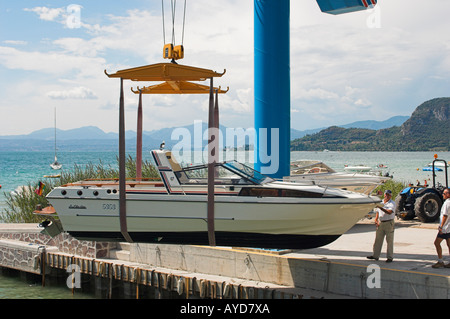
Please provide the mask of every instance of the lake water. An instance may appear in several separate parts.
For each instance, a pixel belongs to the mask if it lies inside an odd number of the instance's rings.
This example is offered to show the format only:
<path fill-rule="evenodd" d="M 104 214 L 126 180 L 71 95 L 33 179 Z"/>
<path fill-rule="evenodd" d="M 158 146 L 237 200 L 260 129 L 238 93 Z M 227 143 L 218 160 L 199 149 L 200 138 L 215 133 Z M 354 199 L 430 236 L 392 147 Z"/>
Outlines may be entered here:
<path fill-rule="evenodd" d="M 421 169 L 433 160 L 434 152 L 330 152 L 291 152 L 291 160 L 317 160 L 322 161 L 337 171 L 343 171 L 345 166 L 363 164 L 374 168 L 381 163 L 389 168 L 383 171 L 393 175 L 394 180 L 414 183 L 418 181 L 432 183 L 432 174 Z M 49 166 L 54 156 L 52 152 L 0 152 L 0 202 L 0 212 L 4 207 L 4 192 L 8 193 L 15 190 L 19 186 L 45 179 L 43 175 L 50 175 L 56 173 Z M 41 288 L 40 283 L 29 283 L 15 277 L 5 276 L 0 273 L 0 298 L 41 298 L 45 299 L 62 298 L 72 298 L 70 290 L 66 287 Z M 63 170 L 73 169 L 74 164 L 83 165 L 90 163 L 99 164 L 100 160 L 105 165 L 117 166 L 117 152 L 62 152 L 58 157 L 58 161 L 63 164 Z M 253 157 L 253 152 L 238 152 L 231 154 L 225 154 L 224 159 L 236 159 L 242 162 L 252 165 Z M 193 154 L 185 154 L 179 161 L 184 164 L 188 164 L 192 162 L 202 163 L 202 155 L 200 151 Z M 450 152 L 438 152 L 440 159 L 450 160 Z M 444 172 L 437 172 L 437 181 L 444 182 Z M 144 160 L 151 160 L 150 152 L 146 152 L 143 156 Z M 84 297 L 89 298 L 89 296 L 82 296 L 78 295 L 77 298 Z"/>
<path fill-rule="evenodd" d="M 394 180 L 415 183 L 419 180 L 422 184 L 426 179 L 429 185 L 432 180 L 431 172 L 421 171 L 425 166 L 433 160 L 434 152 L 330 152 L 291 152 L 291 160 L 317 160 L 322 161 L 337 171 L 343 171 L 345 166 L 363 164 L 374 168 L 381 163 L 388 167 L 384 171 L 393 175 Z M 53 160 L 53 152 L 0 152 L 0 211 L 4 206 L 4 192 L 8 193 L 15 190 L 19 186 L 45 179 L 42 176 L 56 174 L 49 165 Z M 104 166 L 110 165 L 117 168 L 117 152 L 63 152 L 58 155 L 58 161 L 63 164 L 63 170 L 72 170 L 75 164 L 82 166 L 89 163 L 98 164 L 102 162 Z M 223 155 L 223 159 L 229 160 L 234 159 L 253 166 L 253 152 L 237 151 L 239 152 L 229 152 Z M 184 164 L 203 162 L 205 157 L 201 152 L 184 153 L 179 162 Z M 450 161 L 450 152 L 438 152 L 439 159 Z M 444 172 L 437 172 L 437 181 L 444 183 Z M 152 161 L 149 151 L 144 153 L 142 159 Z"/>
<path fill-rule="evenodd" d="M 43 288 L 40 276 L 29 275 L 25 276 L 19 274 L 13 271 L 5 270 L 4 272 L 0 271 L 0 299 L 77 299 L 94 299 L 95 297 L 93 293 L 81 293 L 76 290 L 74 292 L 66 286 L 62 284 L 53 283 L 51 284 L 47 283 Z"/>

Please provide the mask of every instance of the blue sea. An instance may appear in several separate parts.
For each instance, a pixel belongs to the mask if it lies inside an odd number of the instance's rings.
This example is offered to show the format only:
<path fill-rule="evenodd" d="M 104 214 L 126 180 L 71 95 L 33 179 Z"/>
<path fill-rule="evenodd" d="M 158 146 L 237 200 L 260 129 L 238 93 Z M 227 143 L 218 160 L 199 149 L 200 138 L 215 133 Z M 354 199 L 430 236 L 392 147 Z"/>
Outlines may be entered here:
<path fill-rule="evenodd" d="M 343 171 L 346 165 L 356 165 L 361 164 L 375 168 L 380 164 L 388 167 L 382 171 L 393 175 L 394 180 L 414 183 L 427 181 L 429 185 L 432 178 L 431 172 L 422 171 L 422 168 L 428 165 L 433 160 L 434 152 L 346 152 L 322 151 L 320 152 L 291 152 L 291 160 L 317 160 L 322 161 L 337 171 Z M 30 182 L 45 181 L 44 175 L 51 175 L 58 172 L 51 169 L 49 165 L 53 162 L 54 156 L 53 152 L 0 152 L 0 212 L 4 207 L 4 192 L 8 193 L 15 190 L 18 186 L 26 185 Z M 117 152 L 60 152 L 58 156 L 58 161 L 63 164 L 63 170 L 72 170 L 75 164 L 83 166 L 89 163 L 97 164 L 101 163 L 105 166 L 110 165 L 117 168 Z M 253 151 L 238 151 L 231 153 L 224 154 L 222 159 L 234 159 L 253 166 Z M 204 162 L 205 155 L 200 152 L 186 153 L 178 160 L 182 164 L 199 163 Z M 438 158 L 450 161 L 450 152 L 439 152 Z M 444 183 L 444 172 L 437 172 L 437 181 Z M 152 161 L 149 151 L 143 153 L 143 159 Z"/>

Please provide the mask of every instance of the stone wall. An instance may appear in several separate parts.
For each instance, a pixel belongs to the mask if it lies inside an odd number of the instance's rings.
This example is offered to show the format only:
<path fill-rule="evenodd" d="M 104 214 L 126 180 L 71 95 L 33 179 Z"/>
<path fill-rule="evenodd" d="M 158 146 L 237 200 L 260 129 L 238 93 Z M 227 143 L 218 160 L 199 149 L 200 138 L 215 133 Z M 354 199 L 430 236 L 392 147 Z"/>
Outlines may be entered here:
<path fill-rule="evenodd" d="M 13 240 L 0 240 L 0 267 L 4 267 L 30 273 L 41 274 L 40 259 L 42 250 L 40 245 L 34 244 Z M 56 247 L 50 247 L 50 250 L 55 250 L 56 252 Z"/>
<path fill-rule="evenodd" d="M 109 251 L 117 246 L 113 243 L 105 242 L 81 241 L 74 238 L 67 233 L 61 233 L 54 237 L 41 233 L 42 228 L 35 228 L 37 229 L 29 228 L 17 229 L 12 227 L 10 231 L 5 227 L 0 228 L 0 240 L 3 239 L 29 243 L 40 245 L 56 247 L 60 252 L 93 258 L 105 258 L 109 257 Z"/>

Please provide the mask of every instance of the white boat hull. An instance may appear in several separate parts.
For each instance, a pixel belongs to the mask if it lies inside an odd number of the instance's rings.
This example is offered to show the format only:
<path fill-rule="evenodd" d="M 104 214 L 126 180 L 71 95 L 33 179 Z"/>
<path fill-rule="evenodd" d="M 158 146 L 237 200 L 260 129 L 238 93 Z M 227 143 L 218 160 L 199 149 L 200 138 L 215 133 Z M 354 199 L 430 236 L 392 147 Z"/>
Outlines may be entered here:
<path fill-rule="evenodd" d="M 218 245 L 232 245 L 260 247 L 263 241 L 265 248 L 310 248 L 324 245 L 334 240 L 344 233 L 373 208 L 378 198 L 362 201 L 358 197 L 352 204 L 347 198 L 343 199 L 336 198 L 322 199 L 320 205 L 313 199 L 285 198 L 283 204 L 273 198 L 263 198 L 228 196 L 216 196 L 215 209 L 215 221 L 216 241 Z M 207 208 L 206 195 L 154 195 L 128 194 L 127 199 L 127 230 L 133 240 L 141 242 L 178 243 L 193 244 L 208 244 L 206 216 Z M 83 198 L 67 200 L 67 198 L 48 198 L 56 210 L 65 230 L 80 239 L 101 240 L 123 240 L 120 230 L 118 195 L 111 199 Z M 90 192 L 96 191 L 93 187 Z"/>
<path fill-rule="evenodd" d="M 345 172 L 346 171 L 361 172 L 368 172 L 372 170 L 372 168 L 371 167 L 363 166 L 348 166 L 344 167 Z"/>
<path fill-rule="evenodd" d="M 304 174 L 292 175 L 285 179 L 286 181 L 297 182 L 313 182 L 314 184 L 324 186 L 342 189 L 369 195 L 380 185 L 391 178 L 386 177 L 369 175 L 359 174 L 333 173 L 328 173 L 322 174 Z"/>
<path fill-rule="evenodd" d="M 337 172 L 322 162 L 306 160 L 296 161 L 291 163 L 291 171 L 290 176 L 284 178 L 285 181 L 298 182 L 310 182 L 318 185 L 342 189 L 369 195 L 380 185 L 390 179 L 390 177 L 384 176 L 353 172 Z"/>
<path fill-rule="evenodd" d="M 217 175 L 214 184 L 214 232 L 216 245 L 270 248 L 311 248 L 325 245 L 333 241 L 348 230 L 360 219 L 373 209 L 381 199 L 356 193 L 308 184 L 286 183 L 275 181 L 237 162 L 218 164 L 215 168 Z M 209 245 L 207 211 L 208 213 L 207 180 L 204 176 L 204 166 L 181 169 L 169 151 L 151 151 L 161 176 L 161 182 L 126 181 L 126 198 L 122 204 L 126 205 L 121 222 L 119 197 L 120 191 L 119 185 L 113 181 L 83 181 L 55 188 L 46 196 L 59 216 L 65 231 L 80 239 L 117 241 L 130 240 L 138 242 Z"/>

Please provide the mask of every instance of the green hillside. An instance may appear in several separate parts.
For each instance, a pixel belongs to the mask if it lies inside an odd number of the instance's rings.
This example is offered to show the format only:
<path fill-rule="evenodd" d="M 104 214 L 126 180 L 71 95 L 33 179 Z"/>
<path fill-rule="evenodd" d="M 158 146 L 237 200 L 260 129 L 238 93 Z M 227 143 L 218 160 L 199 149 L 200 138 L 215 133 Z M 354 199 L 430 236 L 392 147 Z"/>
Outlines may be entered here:
<path fill-rule="evenodd" d="M 295 140 L 291 142 L 291 150 L 296 151 L 320 151 L 326 149 L 336 151 L 450 151 L 450 98 L 436 98 L 423 103 L 415 109 L 410 118 L 400 127 L 395 127 L 379 130 L 361 129 L 353 128 L 347 129 L 334 126 L 323 130 L 318 133 Z"/>

